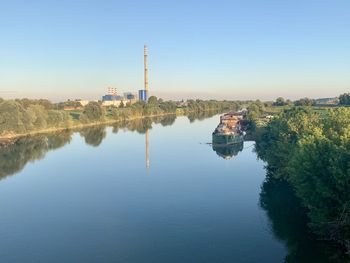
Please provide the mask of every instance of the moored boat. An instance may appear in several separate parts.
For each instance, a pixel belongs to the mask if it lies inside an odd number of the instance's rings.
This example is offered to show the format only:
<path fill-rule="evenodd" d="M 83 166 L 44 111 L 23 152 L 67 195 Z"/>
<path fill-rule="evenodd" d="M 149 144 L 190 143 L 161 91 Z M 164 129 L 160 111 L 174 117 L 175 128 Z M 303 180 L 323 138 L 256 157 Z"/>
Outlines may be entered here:
<path fill-rule="evenodd" d="M 224 146 L 232 144 L 239 143 L 243 142 L 244 138 L 244 133 L 241 123 L 244 117 L 244 112 L 241 111 L 237 112 L 230 112 L 220 116 L 220 122 L 212 134 L 212 143 L 217 146 Z"/>

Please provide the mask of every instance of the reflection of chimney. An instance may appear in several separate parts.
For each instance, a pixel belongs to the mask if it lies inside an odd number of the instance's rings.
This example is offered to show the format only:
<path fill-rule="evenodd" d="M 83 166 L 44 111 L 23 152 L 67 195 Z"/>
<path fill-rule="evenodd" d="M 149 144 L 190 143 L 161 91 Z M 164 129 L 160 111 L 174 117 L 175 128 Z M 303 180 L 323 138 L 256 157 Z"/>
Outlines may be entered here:
<path fill-rule="evenodd" d="M 149 169 L 150 167 L 149 152 L 149 131 L 147 128 L 146 133 L 146 168 Z"/>

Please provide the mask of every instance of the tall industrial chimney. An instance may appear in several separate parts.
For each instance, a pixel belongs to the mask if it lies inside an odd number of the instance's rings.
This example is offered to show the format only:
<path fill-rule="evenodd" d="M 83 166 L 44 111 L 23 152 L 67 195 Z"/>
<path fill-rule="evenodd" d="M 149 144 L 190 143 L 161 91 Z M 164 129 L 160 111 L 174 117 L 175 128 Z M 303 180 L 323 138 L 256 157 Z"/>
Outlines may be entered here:
<path fill-rule="evenodd" d="M 144 88 L 146 91 L 147 97 L 148 95 L 148 69 L 147 60 L 148 52 L 147 45 L 144 45 Z"/>

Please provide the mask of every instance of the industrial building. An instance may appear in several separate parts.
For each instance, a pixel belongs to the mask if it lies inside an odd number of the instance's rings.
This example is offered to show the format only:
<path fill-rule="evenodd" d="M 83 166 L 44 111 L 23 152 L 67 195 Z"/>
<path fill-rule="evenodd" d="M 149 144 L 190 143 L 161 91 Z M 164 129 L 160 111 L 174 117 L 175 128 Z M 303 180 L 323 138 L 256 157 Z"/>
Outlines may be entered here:
<path fill-rule="evenodd" d="M 125 92 L 123 96 L 124 96 L 124 99 L 129 100 L 136 100 L 137 99 L 137 95 L 133 93 L 129 92 Z"/>
<path fill-rule="evenodd" d="M 122 100 L 123 98 L 117 94 L 117 89 L 115 88 L 109 87 L 108 90 L 107 94 L 103 96 L 102 97 L 102 101 L 107 101 Z"/>
<path fill-rule="evenodd" d="M 146 44 L 144 47 L 144 89 L 138 91 L 138 96 L 140 101 L 147 101 L 148 99 L 149 94 L 148 93 L 148 65 L 147 61 L 148 55 L 148 50 Z"/>
<path fill-rule="evenodd" d="M 149 96 L 148 85 L 148 49 L 146 45 L 144 45 L 144 89 L 139 90 L 137 94 L 129 92 L 125 92 L 122 96 L 117 94 L 117 89 L 113 87 L 108 87 L 108 90 L 106 95 L 102 96 L 102 105 L 105 106 L 118 106 L 123 102 L 124 106 L 127 103 L 132 104 L 136 102 L 138 98 L 138 100 L 147 102 Z"/>

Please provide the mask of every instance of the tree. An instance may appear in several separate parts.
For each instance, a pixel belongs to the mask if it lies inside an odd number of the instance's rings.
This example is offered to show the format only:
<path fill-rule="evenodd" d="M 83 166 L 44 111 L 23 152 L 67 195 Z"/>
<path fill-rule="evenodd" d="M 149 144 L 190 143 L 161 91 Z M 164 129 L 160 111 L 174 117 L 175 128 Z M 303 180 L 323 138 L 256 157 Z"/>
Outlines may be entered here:
<path fill-rule="evenodd" d="M 157 97 L 155 96 L 150 96 L 148 100 L 148 103 L 153 105 L 157 105 L 158 101 Z"/>
<path fill-rule="evenodd" d="M 350 105 L 350 93 L 345 93 L 339 96 L 339 104 L 342 105 Z"/>
<path fill-rule="evenodd" d="M 278 97 L 274 103 L 275 106 L 282 106 L 286 105 L 286 103 L 283 97 Z"/>
<path fill-rule="evenodd" d="M 12 100 L 7 100 L 9 101 L 4 101 L 0 103 L 0 134 L 15 133 L 25 133 L 31 128 L 32 122 L 31 116 L 27 113 L 22 105 L 16 101 Z"/>
<path fill-rule="evenodd" d="M 47 112 L 44 107 L 38 104 L 31 104 L 27 109 L 27 114 L 29 114 L 30 115 L 32 119 L 31 122 L 35 130 L 38 130 L 46 128 L 47 124 L 47 120 L 48 116 Z"/>
<path fill-rule="evenodd" d="M 101 105 L 97 102 L 91 101 L 84 107 L 84 110 L 81 116 L 81 121 L 86 122 L 94 122 L 102 120 L 104 116 L 104 111 Z"/>
<path fill-rule="evenodd" d="M 311 99 L 304 97 L 306 98 L 302 98 L 298 100 L 294 101 L 294 105 L 297 106 L 310 106 L 315 105 L 315 100 Z"/>

